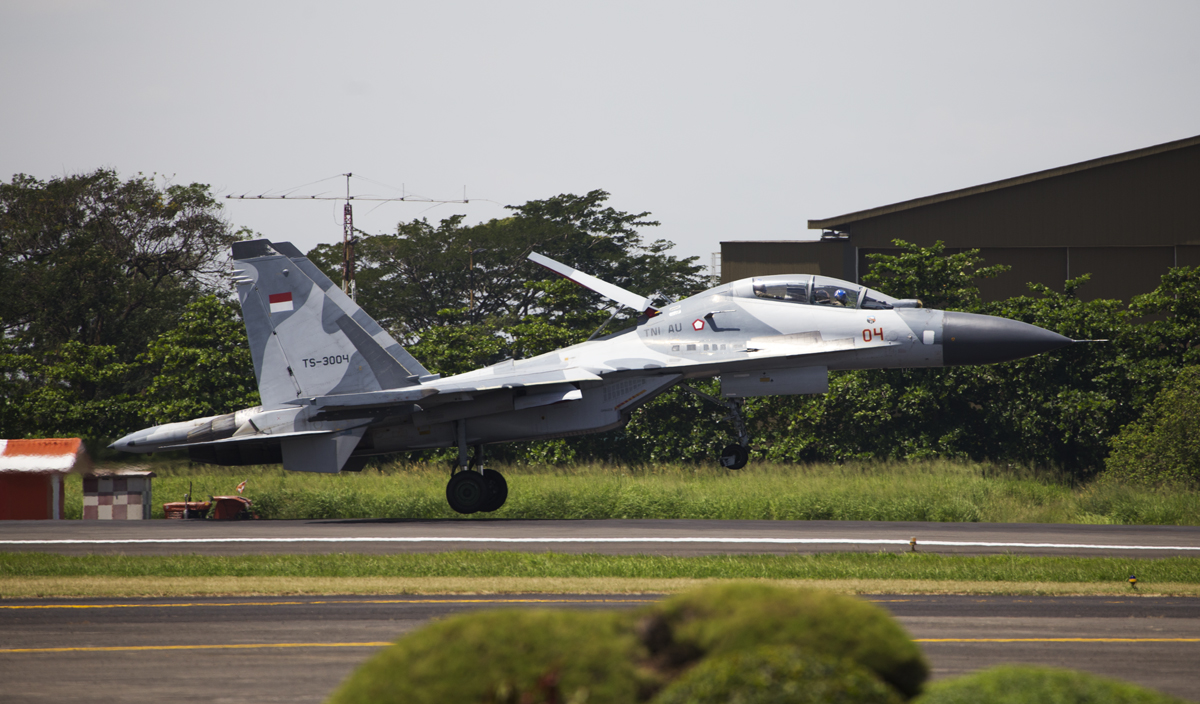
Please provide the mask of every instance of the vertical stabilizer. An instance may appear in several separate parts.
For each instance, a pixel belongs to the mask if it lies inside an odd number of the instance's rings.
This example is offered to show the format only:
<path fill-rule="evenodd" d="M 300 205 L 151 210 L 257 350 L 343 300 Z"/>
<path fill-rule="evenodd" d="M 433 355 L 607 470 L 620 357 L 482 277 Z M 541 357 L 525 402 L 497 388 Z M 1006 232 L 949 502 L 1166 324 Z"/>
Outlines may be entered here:
<path fill-rule="evenodd" d="M 400 388 L 415 384 L 413 379 L 428 372 L 291 244 L 260 239 L 233 244 L 236 283 L 263 405 L 269 408 L 299 398 Z"/>
<path fill-rule="evenodd" d="M 399 343 L 337 286 L 317 267 L 289 242 L 272 243 L 274 249 L 289 258 L 340 308 L 406 370 L 406 376 L 425 376 L 431 373 L 406 351 Z M 384 388 L 394 388 L 389 385 Z"/>

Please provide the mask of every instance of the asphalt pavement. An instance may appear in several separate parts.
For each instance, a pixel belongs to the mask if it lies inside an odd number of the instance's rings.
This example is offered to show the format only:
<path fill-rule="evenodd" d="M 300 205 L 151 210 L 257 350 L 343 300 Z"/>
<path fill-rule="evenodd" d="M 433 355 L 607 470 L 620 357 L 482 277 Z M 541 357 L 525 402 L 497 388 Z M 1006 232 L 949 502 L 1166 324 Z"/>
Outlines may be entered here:
<path fill-rule="evenodd" d="M 558 595 L 542 597 L 500 595 L 484 597 L 375 596 L 371 597 L 75 600 L 6 600 L 0 603 L 0 699 L 6 702 L 319 702 L 373 652 L 433 619 L 488 608 L 527 608 L 616 609 L 635 608 L 658 598 L 653 596 Z M 1017 662 L 1073 668 L 1128 680 L 1190 699 L 1200 693 L 1200 600 L 1179 598 L 909 596 L 883 595 L 864 597 L 891 611 L 919 642 L 932 663 L 934 680 L 1004 663 Z"/>
<path fill-rule="evenodd" d="M 74 600 L 0 600 L 0 702 L 97 701 L 318 702 L 378 648 L 431 620 L 486 607 L 635 608 L 654 596 L 519 596 L 375 597 Z M 1200 556 L 1200 528 L 1171 526 L 1103 526 L 1031 524 L 677 520 L 461 520 L 185 521 L 7 521 L 0 525 L 0 551 L 46 551 L 70 554 L 243 554 L 356 552 L 372 554 L 474 550 L 677 555 L 906 550 L 914 537 L 920 551 L 948 554 L 1024 554 L 1146 557 Z M 932 662 L 935 680 L 1011 661 L 1072 668 L 1129 680 L 1187 698 L 1200 698 L 1200 599 L 1143 597 L 869 596 L 893 613 L 919 641 Z"/>

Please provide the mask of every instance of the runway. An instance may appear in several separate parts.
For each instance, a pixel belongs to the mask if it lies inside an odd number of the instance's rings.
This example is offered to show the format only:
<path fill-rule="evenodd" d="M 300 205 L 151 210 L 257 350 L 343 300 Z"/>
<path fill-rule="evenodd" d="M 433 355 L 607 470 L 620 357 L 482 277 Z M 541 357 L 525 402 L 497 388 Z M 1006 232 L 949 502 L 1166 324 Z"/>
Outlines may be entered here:
<path fill-rule="evenodd" d="M 907 550 L 915 537 L 918 550 L 946 554 L 1026 554 L 1145 557 L 1200 556 L 1200 527 L 839 521 L 629 520 L 542 520 L 463 519 L 459 520 L 345 520 L 220 522 L 210 521 L 7 521 L 0 529 L 0 551 L 47 551 L 68 554 L 116 553 L 157 555 L 186 554 L 332 553 L 349 551 L 370 554 L 464 550 L 501 550 L 617 554 L 703 555 L 708 554 Z"/>
<path fill-rule="evenodd" d="M 369 597 L 0 601 L 0 675 L 6 702 L 156 702 L 182 699 L 213 702 L 320 702 L 353 669 L 386 643 L 434 619 L 485 608 L 633 609 L 657 598 L 652 596 L 556 596 L 548 597 Z M 891 611 L 920 643 L 932 663 L 934 680 L 1006 662 L 1022 662 L 1081 669 L 1138 683 L 1187 698 L 1200 693 L 1200 620 L 1200 600 L 1175 598 L 890 596 L 864 597 Z"/>

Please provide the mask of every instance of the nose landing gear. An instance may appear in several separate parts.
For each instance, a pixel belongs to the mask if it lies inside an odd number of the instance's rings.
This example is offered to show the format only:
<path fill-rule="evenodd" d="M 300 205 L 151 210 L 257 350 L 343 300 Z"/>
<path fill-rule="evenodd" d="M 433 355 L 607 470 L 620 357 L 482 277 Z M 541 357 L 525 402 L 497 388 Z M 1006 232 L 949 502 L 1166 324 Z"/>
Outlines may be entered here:
<path fill-rule="evenodd" d="M 724 407 L 729 413 L 724 419 L 732 422 L 738 438 L 738 443 L 728 445 L 723 449 L 718 462 L 727 469 L 738 470 L 747 465 L 749 458 L 749 443 L 750 439 L 741 410 L 744 400 L 740 398 L 735 398 L 727 400 L 715 397 L 700 391 L 686 384 L 680 384 L 679 388 L 710 402 Z"/>

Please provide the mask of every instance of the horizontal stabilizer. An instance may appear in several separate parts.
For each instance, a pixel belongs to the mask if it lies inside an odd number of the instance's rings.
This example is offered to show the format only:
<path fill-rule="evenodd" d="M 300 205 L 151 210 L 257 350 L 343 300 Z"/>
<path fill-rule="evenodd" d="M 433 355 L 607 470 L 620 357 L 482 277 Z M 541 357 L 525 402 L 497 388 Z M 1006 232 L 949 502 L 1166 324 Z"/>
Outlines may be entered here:
<path fill-rule="evenodd" d="M 633 309 L 642 314 L 652 315 L 658 311 L 649 305 L 649 299 L 615 285 L 602 280 L 544 256 L 536 253 L 530 253 L 527 258 L 537 264 L 584 287 L 594 291 L 611 300 Z"/>

